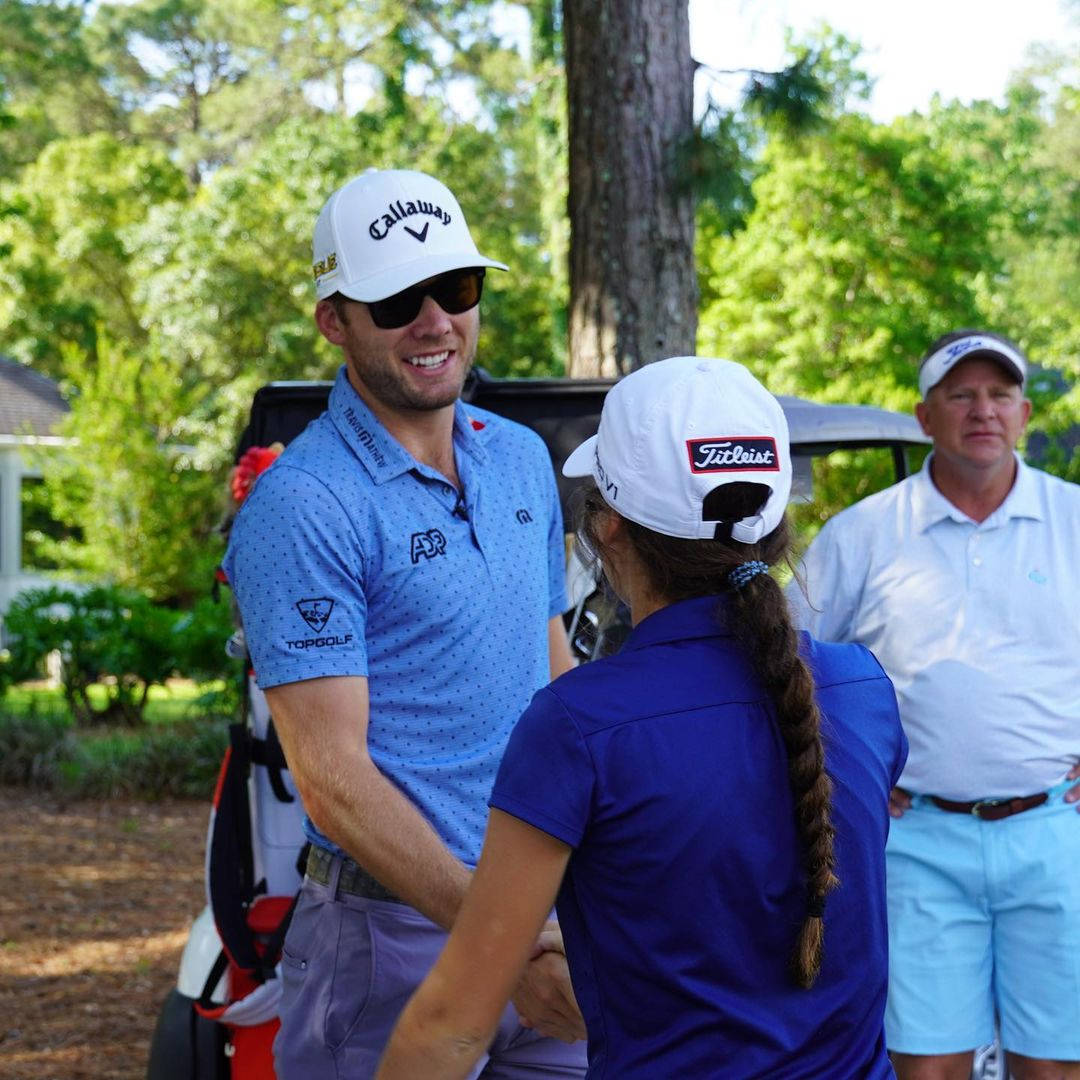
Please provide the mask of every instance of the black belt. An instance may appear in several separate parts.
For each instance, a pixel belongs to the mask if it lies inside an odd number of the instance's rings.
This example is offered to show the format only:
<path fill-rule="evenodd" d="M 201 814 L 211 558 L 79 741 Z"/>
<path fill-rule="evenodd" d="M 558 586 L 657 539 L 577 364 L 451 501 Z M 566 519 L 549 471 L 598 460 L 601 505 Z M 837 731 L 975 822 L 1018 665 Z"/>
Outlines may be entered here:
<path fill-rule="evenodd" d="M 373 899 L 401 903 L 405 903 L 393 894 L 354 861 L 347 857 L 337 856 L 325 849 L 312 845 L 309 852 L 306 865 L 306 876 L 322 885 L 330 885 L 334 863 L 339 862 L 341 867 L 337 882 L 337 892 Z"/>
<path fill-rule="evenodd" d="M 948 800 L 935 796 L 929 796 L 930 801 L 944 811 L 974 815 L 982 820 L 993 821 L 1000 820 L 1044 804 L 1048 798 L 1048 793 L 1042 792 L 1024 797 L 1016 797 L 1001 799 L 987 799 L 964 802 Z"/>

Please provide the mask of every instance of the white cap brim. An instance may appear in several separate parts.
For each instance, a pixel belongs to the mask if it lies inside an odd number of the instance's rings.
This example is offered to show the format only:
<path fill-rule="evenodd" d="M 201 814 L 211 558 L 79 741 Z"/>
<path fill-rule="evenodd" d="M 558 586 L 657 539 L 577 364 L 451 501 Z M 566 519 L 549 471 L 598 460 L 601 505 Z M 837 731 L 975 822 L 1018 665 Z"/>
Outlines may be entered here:
<path fill-rule="evenodd" d="M 918 376 L 919 389 L 923 399 L 960 362 L 972 359 L 984 359 L 996 362 L 1014 378 L 1023 389 L 1026 381 L 1026 363 L 1024 357 L 1004 343 L 982 334 L 972 334 L 949 343 L 930 356 L 921 364 Z"/>
<path fill-rule="evenodd" d="M 474 252 L 444 253 L 416 260 L 349 283 L 340 284 L 334 289 L 354 301 L 372 302 L 384 299 L 421 282 L 453 270 L 482 267 L 508 271 L 508 266 Z"/>
<path fill-rule="evenodd" d="M 597 435 L 593 435 L 577 447 L 568 457 L 562 467 L 562 473 L 565 477 L 572 478 L 584 477 L 593 475 L 593 463 L 595 459 L 595 449 L 598 437 Z"/>

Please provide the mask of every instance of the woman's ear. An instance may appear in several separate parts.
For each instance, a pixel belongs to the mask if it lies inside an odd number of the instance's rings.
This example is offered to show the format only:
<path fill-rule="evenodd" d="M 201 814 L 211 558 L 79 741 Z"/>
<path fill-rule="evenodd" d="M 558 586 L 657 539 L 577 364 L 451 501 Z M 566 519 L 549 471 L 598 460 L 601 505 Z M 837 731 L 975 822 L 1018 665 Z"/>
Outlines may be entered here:
<path fill-rule="evenodd" d="M 610 547 L 614 544 L 620 544 L 626 540 L 626 523 L 624 518 L 613 510 L 607 509 L 596 524 L 596 531 L 598 539 L 602 548 Z"/>

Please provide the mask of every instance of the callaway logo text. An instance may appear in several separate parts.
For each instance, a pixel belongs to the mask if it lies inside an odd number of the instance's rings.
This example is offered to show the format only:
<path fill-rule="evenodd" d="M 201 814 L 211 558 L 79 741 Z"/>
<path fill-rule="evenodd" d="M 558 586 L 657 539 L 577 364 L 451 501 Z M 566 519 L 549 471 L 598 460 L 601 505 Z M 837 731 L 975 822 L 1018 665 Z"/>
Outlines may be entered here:
<path fill-rule="evenodd" d="M 697 473 L 732 471 L 779 471 L 779 464 L 775 440 L 771 437 L 724 437 L 707 439 L 687 440 L 691 471 Z"/>
<path fill-rule="evenodd" d="M 369 233 L 374 240 L 380 240 L 388 236 L 394 226 L 408 217 L 420 214 L 430 215 L 447 226 L 451 220 L 450 214 L 437 205 L 423 200 L 411 201 L 403 203 L 399 200 L 389 205 L 386 212 L 369 224 Z M 425 222 L 421 229 L 415 230 L 406 224 L 404 229 L 421 242 L 425 242 L 430 222 Z"/>
<path fill-rule="evenodd" d="M 418 563 L 421 558 L 431 559 L 446 553 L 446 538 L 439 529 L 434 528 L 425 531 L 412 534 L 410 548 L 411 560 L 414 565 Z"/>
<path fill-rule="evenodd" d="M 519 523 L 524 524 L 530 523 L 534 520 L 527 508 L 519 508 L 515 514 L 516 519 Z"/>

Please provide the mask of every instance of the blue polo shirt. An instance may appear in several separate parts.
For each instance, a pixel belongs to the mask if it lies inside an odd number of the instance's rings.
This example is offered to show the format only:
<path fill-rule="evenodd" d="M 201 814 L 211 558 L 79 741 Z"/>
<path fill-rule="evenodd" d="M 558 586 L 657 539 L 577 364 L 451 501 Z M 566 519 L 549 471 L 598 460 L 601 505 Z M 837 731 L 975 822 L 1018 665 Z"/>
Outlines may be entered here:
<path fill-rule="evenodd" d="M 669 1077 L 892 1078 L 883 1036 L 887 967 L 884 849 L 889 825 L 888 796 L 907 755 L 892 686 L 873 656 L 861 646 L 821 644 L 805 637 L 804 651 L 814 674 L 834 795 L 838 887 L 828 899 L 823 969 L 812 990 L 799 990 L 788 979 L 788 960 L 807 905 L 787 772 L 787 760 L 772 706 L 736 641 L 717 624 L 718 596 L 679 601 L 643 619 L 618 655 L 577 668 L 538 692 L 511 737 L 490 802 L 574 847 L 557 905 L 574 987 L 589 1032 L 589 1077 L 627 1080 Z"/>
<path fill-rule="evenodd" d="M 523 426 L 458 401 L 452 438 L 465 501 L 443 475 L 416 460 L 383 428 L 349 383 L 342 368 L 330 395 L 327 412 L 310 424 L 258 481 L 236 518 L 223 566 L 239 605 L 258 683 L 263 689 L 322 676 L 366 676 L 371 703 L 367 745 L 374 763 L 421 809 L 456 856 L 475 866 L 486 822 L 486 799 L 509 733 L 534 691 L 550 680 L 547 621 L 566 607 L 564 581 L 565 549 L 561 513 L 549 455 L 541 439 Z M 334 846 L 307 822 L 310 837 L 333 851 Z"/>

